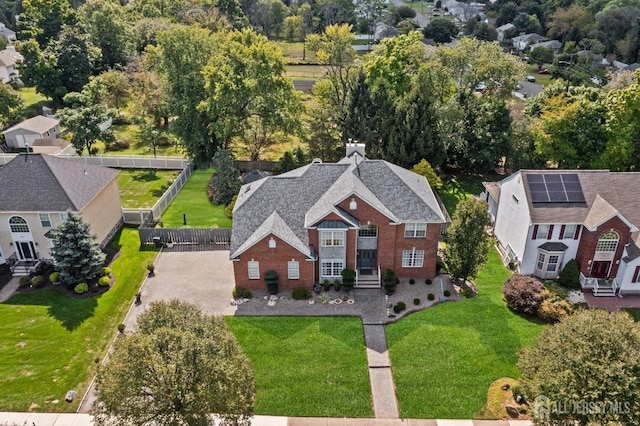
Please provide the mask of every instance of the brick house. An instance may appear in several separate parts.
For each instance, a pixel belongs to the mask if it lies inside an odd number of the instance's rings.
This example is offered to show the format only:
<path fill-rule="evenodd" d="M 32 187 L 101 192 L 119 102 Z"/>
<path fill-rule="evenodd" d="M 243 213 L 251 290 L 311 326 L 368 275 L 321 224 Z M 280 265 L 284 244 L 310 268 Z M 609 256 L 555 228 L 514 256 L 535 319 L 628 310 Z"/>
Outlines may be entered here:
<path fill-rule="evenodd" d="M 543 279 L 555 279 L 569 260 L 576 259 L 579 269 L 582 288 L 592 289 L 595 295 L 613 295 L 640 294 L 640 195 L 632 189 L 640 182 L 640 173 L 611 172 L 606 170 L 565 170 L 550 171 L 522 170 L 497 183 L 486 183 L 483 197 L 489 204 L 490 214 L 494 222 L 494 232 L 505 264 L 511 264 L 518 272 L 536 276 Z"/>
<path fill-rule="evenodd" d="M 347 267 L 357 272 L 356 286 L 380 286 L 380 272 L 387 268 L 393 269 L 398 277 L 430 278 L 435 275 L 438 244 L 443 226 L 449 217 L 424 177 L 382 160 L 368 160 L 364 154 L 364 144 L 349 143 L 347 147 L 347 156 L 337 163 L 325 163 L 315 160 L 310 164 L 280 175 L 267 177 L 242 186 L 236 201 L 230 247 L 230 257 L 234 264 L 235 284 L 250 289 L 264 289 L 264 273 L 274 269 L 278 274 L 280 288 L 312 287 L 314 283 L 341 279 L 341 271 Z"/>

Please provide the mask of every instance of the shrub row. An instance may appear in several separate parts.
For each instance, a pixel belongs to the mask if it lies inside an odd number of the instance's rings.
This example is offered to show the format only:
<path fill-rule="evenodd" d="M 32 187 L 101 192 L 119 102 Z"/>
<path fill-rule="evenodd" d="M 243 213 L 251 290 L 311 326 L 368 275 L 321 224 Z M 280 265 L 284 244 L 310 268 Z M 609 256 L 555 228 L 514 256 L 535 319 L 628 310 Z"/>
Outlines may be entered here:
<path fill-rule="evenodd" d="M 539 280 L 533 277 L 516 274 L 504 281 L 502 290 L 506 303 L 512 310 L 530 315 L 534 315 L 546 322 L 555 323 L 574 312 L 572 305 L 565 300 L 557 296 L 552 295 Z"/>

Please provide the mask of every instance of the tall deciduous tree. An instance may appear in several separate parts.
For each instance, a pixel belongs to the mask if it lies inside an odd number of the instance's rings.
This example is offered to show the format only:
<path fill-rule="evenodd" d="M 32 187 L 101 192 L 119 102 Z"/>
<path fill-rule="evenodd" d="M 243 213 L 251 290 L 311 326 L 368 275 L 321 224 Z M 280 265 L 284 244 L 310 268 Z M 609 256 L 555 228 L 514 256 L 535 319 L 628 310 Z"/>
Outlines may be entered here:
<path fill-rule="evenodd" d="M 93 44 L 101 50 L 101 59 L 96 65 L 98 70 L 103 71 L 125 66 L 134 50 L 133 33 L 133 27 L 128 17 L 126 9 L 116 0 L 89 0 L 77 10 L 80 20 L 85 26 Z"/>
<path fill-rule="evenodd" d="M 204 89 L 205 99 L 199 106 L 200 111 L 205 113 L 209 123 L 209 129 L 212 139 L 222 148 L 228 148 L 232 138 L 238 135 L 246 145 L 252 159 L 258 160 L 261 150 L 275 142 L 274 134 L 278 132 L 286 135 L 299 133 L 301 128 L 300 117 L 303 111 L 302 103 L 290 80 L 284 75 L 285 67 L 283 53 L 264 37 L 250 30 L 216 34 L 217 47 L 209 65 L 204 68 L 205 85 Z"/>
<path fill-rule="evenodd" d="M 455 23 L 445 18 L 438 18 L 440 17 L 432 19 L 427 26 L 423 30 L 423 34 L 425 38 L 429 38 L 433 39 L 437 43 L 447 43 L 451 42 L 452 38 L 459 32 L 455 24 Z"/>
<path fill-rule="evenodd" d="M 412 171 L 416 173 L 425 177 L 432 188 L 440 188 L 442 185 L 442 181 L 440 177 L 436 173 L 429 162 L 425 159 L 421 159 L 421 161 L 413 166 Z"/>
<path fill-rule="evenodd" d="M 215 171 L 209 183 L 208 188 L 209 196 L 212 203 L 225 205 L 229 203 L 234 196 L 237 195 L 241 185 L 240 174 L 238 170 L 234 167 L 232 158 L 230 152 L 224 149 L 218 149 L 212 160 Z"/>
<path fill-rule="evenodd" d="M 605 310 L 584 309 L 579 310 L 556 325 L 546 328 L 539 337 L 536 345 L 522 350 L 518 364 L 522 377 L 522 384 L 533 409 L 535 424 L 548 425 L 635 424 L 640 415 L 640 327 L 627 313 L 610 313 Z"/>
<path fill-rule="evenodd" d="M 89 224 L 84 222 L 79 213 L 68 211 L 66 220 L 61 223 L 54 231 L 53 245 L 50 250 L 55 263 L 56 270 L 60 273 L 59 280 L 63 284 L 74 286 L 83 282 L 87 282 L 101 274 L 105 261 L 105 255 L 100 249 L 96 241 L 96 236 L 91 234 Z"/>
<path fill-rule="evenodd" d="M 204 315 L 196 306 L 173 300 L 169 302 L 153 302 L 149 309 L 138 317 L 138 332 L 121 336 L 115 342 L 107 364 L 99 369 L 96 380 L 96 401 L 91 409 L 97 426 L 125 426 L 159 424 L 166 425 L 210 425 L 212 413 L 219 416 L 219 424 L 225 426 L 248 426 L 253 412 L 255 388 L 251 364 L 221 317 Z"/>
<path fill-rule="evenodd" d="M 20 94 L 16 91 L 8 84 L 0 83 L 0 129 L 4 129 L 14 123 L 22 114 L 24 110 L 24 102 Z"/>
<path fill-rule="evenodd" d="M 57 38 L 64 25 L 74 25 L 77 20 L 74 10 L 72 9 L 68 0 L 23 0 L 24 11 L 20 16 L 18 23 L 18 32 L 20 40 L 24 40 L 35 39 L 41 49 L 45 49 L 51 41 Z"/>
<path fill-rule="evenodd" d="M 489 237 L 486 231 L 489 221 L 487 204 L 483 201 L 471 197 L 461 201 L 458 205 L 446 234 L 446 244 L 444 254 L 448 269 L 453 278 L 460 280 L 464 283 L 468 278 L 476 276 L 480 268 L 487 260 L 489 248 Z"/>
<path fill-rule="evenodd" d="M 189 155 L 197 161 L 201 162 L 210 161 L 220 143 L 217 135 L 210 132 L 209 119 L 205 110 L 199 109 L 199 105 L 205 100 L 205 79 L 202 71 L 214 52 L 215 42 L 209 30 L 194 27 L 176 26 L 169 30 L 158 34 L 158 49 L 152 50 L 151 54 L 155 59 L 157 67 L 164 79 L 164 85 L 169 103 L 168 107 L 169 111 L 175 118 L 170 123 L 173 130 L 180 138 Z"/>

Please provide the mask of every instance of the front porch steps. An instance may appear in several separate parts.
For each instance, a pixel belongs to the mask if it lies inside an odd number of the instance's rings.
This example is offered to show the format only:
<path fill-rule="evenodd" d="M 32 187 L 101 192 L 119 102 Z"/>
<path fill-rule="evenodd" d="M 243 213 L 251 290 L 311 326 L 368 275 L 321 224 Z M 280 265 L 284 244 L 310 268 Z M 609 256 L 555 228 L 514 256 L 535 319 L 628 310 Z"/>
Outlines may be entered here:
<path fill-rule="evenodd" d="M 29 267 L 25 266 L 15 266 L 13 269 L 12 276 L 27 276 L 31 273 Z"/>
<path fill-rule="evenodd" d="M 359 289 L 377 289 L 381 288 L 381 285 L 376 281 L 368 282 L 364 282 L 360 281 L 357 285 L 354 286 L 354 288 Z"/>
<path fill-rule="evenodd" d="M 601 284 L 600 284 L 597 289 L 593 288 L 593 295 L 597 297 L 615 297 L 616 295 L 616 291 L 611 287 L 613 286 L 608 286 Z"/>

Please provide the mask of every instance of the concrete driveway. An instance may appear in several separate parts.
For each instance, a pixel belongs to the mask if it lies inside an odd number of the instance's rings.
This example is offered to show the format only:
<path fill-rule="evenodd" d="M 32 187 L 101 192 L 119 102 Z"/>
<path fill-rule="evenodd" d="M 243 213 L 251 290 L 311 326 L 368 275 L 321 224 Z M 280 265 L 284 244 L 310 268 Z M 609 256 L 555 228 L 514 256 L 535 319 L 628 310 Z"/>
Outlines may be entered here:
<path fill-rule="evenodd" d="M 173 251 L 165 249 L 159 254 L 155 264 L 155 274 L 146 278 L 141 289 L 141 304 L 133 304 L 125 320 L 126 329 L 130 331 L 136 329 L 136 318 L 141 313 L 154 301 L 177 299 L 196 305 L 205 313 L 223 315 L 235 315 L 236 307 L 230 305 L 234 286 L 233 265 L 229 258 L 229 251 Z"/>

